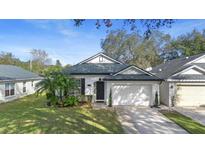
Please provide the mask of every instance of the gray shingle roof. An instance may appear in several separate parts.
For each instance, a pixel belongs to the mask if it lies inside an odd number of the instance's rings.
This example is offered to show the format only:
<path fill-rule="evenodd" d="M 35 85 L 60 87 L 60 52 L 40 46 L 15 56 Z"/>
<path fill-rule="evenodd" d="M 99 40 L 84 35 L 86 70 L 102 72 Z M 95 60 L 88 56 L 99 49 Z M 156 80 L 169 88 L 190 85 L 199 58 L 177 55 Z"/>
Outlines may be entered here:
<path fill-rule="evenodd" d="M 205 63 L 195 63 L 194 65 L 198 66 L 204 69 L 205 69 Z"/>
<path fill-rule="evenodd" d="M 38 75 L 29 71 L 25 70 L 22 68 L 16 66 L 10 65 L 0 65 L 0 80 L 18 80 L 33 79 L 40 79 L 42 78 Z"/>
<path fill-rule="evenodd" d="M 62 71 L 66 74 L 72 74 L 70 75 L 79 74 L 112 74 L 117 72 L 127 67 L 128 65 L 123 64 L 111 63 L 102 63 L 98 64 L 90 63 L 84 63 L 82 64 L 78 64 L 65 69 Z"/>
<path fill-rule="evenodd" d="M 153 76 L 152 76 L 145 74 L 118 74 L 120 75 L 112 76 L 108 76 L 103 79 L 106 80 L 121 80 L 126 81 L 124 80 L 133 81 L 160 81 L 162 80 L 157 77 Z"/>
<path fill-rule="evenodd" d="M 192 74 L 194 75 L 185 74 L 187 75 L 180 75 L 174 76 L 170 79 L 183 80 L 194 80 L 192 81 L 197 80 L 205 80 L 205 75 L 198 75 Z"/>
<path fill-rule="evenodd" d="M 203 54 L 200 54 L 188 57 L 189 58 L 184 57 L 172 60 L 165 63 L 163 63 L 153 68 L 152 69 L 150 72 L 153 73 L 159 77 L 163 79 L 167 79 L 174 74 L 181 71 L 187 67 L 189 67 L 193 65 L 193 64 L 191 64 L 184 66 L 186 64 L 204 55 L 205 55 L 205 53 L 201 53 Z M 205 65 L 203 64 L 199 64 L 200 67 L 205 68 Z M 194 64 L 195 65 L 199 66 L 198 65 L 198 64 Z"/>

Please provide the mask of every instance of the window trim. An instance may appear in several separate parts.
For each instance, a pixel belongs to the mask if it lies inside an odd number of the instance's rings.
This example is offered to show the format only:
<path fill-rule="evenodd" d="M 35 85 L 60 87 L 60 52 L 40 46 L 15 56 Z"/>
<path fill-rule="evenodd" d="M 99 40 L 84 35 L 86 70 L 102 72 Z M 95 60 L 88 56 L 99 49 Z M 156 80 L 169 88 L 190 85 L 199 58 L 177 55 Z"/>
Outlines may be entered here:
<path fill-rule="evenodd" d="M 5 85 L 4 93 L 4 97 L 7 98 L 12 97 L 16 95 L 15 87 L 15 83 L 13 82 L 6 82 Z M 6 90 L 6 85 L 8 84 L 8 89 Z M 8 95 L 6 95 L 6 92 L 7 91 L 8 91 Z M 13 84 L 13 88 L 11 89 L 12 86 L 10 85 Z M 13 92 L 10 91 L 14 90 L 13 91 Z M 13 93 L 12 95 L 10 94 Z"/>

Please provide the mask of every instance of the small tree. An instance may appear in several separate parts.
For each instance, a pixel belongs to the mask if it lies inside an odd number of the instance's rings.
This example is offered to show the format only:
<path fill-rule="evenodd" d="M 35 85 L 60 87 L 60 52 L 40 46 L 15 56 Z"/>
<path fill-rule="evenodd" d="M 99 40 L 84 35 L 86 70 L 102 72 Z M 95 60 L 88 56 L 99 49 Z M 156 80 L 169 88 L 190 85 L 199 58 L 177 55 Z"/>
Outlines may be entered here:
<path fill-rule="evenodd" d="M 158 92 L 156 92 L 155 95 L 155 105 L 153 106 L 158 107 L 159 105 L 158 96 Z"/>
<path fill-rule="evenodd" d="M 109 102 L 108 106 L 111 107 L 112 107 L 112 89 L 110 88 L 109 98 Z"/>

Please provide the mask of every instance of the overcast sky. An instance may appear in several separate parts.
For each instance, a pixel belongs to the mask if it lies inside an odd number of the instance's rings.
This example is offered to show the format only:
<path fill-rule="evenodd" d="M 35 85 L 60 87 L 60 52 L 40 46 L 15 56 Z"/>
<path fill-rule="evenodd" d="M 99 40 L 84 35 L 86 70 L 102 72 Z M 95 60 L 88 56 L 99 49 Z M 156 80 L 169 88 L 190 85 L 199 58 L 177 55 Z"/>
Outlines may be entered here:
<path fill-rule="evenodd" d="M 34 48 L 46 50 L 50 56 L 54 60 L 58 59 L 64 64 L 74 64 L 97 53 L 101 51 L 100 45 L 101 39 L 105 38 L 106 34 L 107 28 L 102 26 L 99 30 L 95 28 L 95 20 L 88 20 L 80 27 L 75 27 L 73 22 L 70 20 L 0 20 L 0 51 L 6 51 L 11 52 L 19 58 L 23 60 L 27 60 L 30 58 L 29 51 Z M 195 29 L 200 30 L 205 29 L 205 20 L 177 20 L 172 26 L 172 28 L 162 28 L 161 30 L 166 33 L 169 33 L 171 36 L 176 37 L 181 34 L 189 32 Z M 118 29 L 122 28 L 122 20 L 116 20 L 110 30 Z"/>

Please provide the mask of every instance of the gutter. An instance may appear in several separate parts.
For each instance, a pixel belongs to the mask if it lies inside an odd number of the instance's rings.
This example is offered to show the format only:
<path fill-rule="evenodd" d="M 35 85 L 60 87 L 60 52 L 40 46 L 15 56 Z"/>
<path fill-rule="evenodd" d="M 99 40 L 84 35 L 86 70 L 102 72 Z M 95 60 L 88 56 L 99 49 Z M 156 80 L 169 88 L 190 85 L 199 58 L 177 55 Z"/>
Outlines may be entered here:
<path fill-rule="evenodd" d="M 35 78 L 21 79 L 10 79 L 4 80 L 0 80 L 0 83 L 7 82 L 15 81 L 13 82 L 22 81 L 34 80 L 32 81 L 37 80 L 39 80 L 44 79 L 42 77 L 40 78 Z"/>

